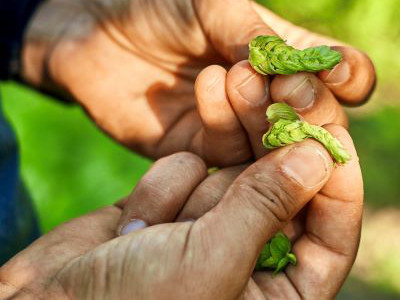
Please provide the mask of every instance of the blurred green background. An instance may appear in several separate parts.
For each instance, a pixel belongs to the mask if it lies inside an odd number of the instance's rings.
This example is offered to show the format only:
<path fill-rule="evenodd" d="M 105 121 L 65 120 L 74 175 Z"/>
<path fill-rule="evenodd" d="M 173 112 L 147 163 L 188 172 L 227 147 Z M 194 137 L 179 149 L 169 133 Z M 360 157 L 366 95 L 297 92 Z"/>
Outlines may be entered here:
<path fill-rule="evenodd" d="M 376 92 L 369 103 L 361 108 L 348 109 L 351 116 L 351 132 L 360 155 L 365 182 L 366 213 L 360 252 L 351 276 L 339 298 L 344 299 L 400 299 L 400 205 L 400 161 L 399 157 L 400 143 L 400 55 L 398 49 L 400 45 L 400 0 L 310 0 L 298 2 L 291 0 L 258 0 L 283 17 L 297 24 L 342 40 L 367 52 L 376 65 L 379 80 Z M 48 231 L 59 223 L 115 201 L 127 194 L 149 166 L 151 162 L 126 150 L 113 142 L 91 123 L 80 108 L 73 106 L 66 106 L 16 83 L 1 83 L 3 105 L 7 116 L 16 130 L 21 148 L 22 174 L 36 205 L 43 231 Z"/>

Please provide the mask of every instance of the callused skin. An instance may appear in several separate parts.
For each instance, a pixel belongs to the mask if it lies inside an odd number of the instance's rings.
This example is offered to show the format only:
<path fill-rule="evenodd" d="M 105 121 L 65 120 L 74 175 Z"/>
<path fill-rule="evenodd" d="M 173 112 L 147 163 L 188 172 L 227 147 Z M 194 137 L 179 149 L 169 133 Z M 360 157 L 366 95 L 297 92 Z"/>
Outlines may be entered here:
<path fill-rule="evenodd" d="M 27 32 L 23 53 L 23 65 L 22 76 L 32 85 L 70 99 L 74 99 L 81 104 L 101 129 L 126 146 L 155 159 L 179 151 L 190 151 L 199 155 L 211 166 L 229 166 L 248 161 L 264 154 L 252 139 L 259 139 L 264 128 L 254 128 L 248 119 L 264 120 L 263 113 L 271 101 L 292 101 L 291 105 L 300 109 L 307 121 L 320 125 L 334 122 L 345 126 L 346 119 L 337 99 L 341 99 L 354 105 L 363 101 L 371 91 L 375 76 L 372 64 L 364 54 L 350 47 L 337 48 L 345 59 L 332 72 L 315 75 L 298 74 L 284 78 L 274 77 L 269 91 L 269 79 L 250 74 L 249 78 L 243 78 L 245 72 L 226 72 L 224 68 L 241 67 L 235 64 L 248 58 L 248 42 L 257 35 L 277 33 L 299 48 L 323 44 L 336 45 L 341 43 L 314 34 L 294 26 L 272 14 L 268 10 L 246 0 L 176 0 L 166 1 L 144 0 L 49 0 L 44 2 L 33 19 Z M 314 96 L 314 101 L 304 109 L 303 104 L 306 91 Z M 196 84 L 196 77 L 203 70 L 203 75 Z M 303 79 L 308 84 L 298 88 Z M 303 45 L 301 41 L 310 41 L 311 45 Z M 218 88 L 226 82 L 227 89 Z M 281 98 L 282 92 L 290 96 Z M 296 85 L 292 80 L 301 80 Z M 273 24 L 271 29 L 266 23 Z"/>
<path fill-rule="evenodd" d="M 362 210 L 362 181 L 356 154 L 349 136 L 343 128 L 333 125 L 326 127 L 351 153 L 353 158 L 348 164 L 334 168 L 330 156 L 320 144 L 310 140 L 276 150 L 249 166 L 240 166 L 221 170 L 211 176 L 207 176 L 207 168 L 201 158 L 189 153 L 180 153 L 158 160 L 131 194 L 117 207 L 108 207 L 71 221 L 57 228 L 37 241 L 6 264 L 0 271 L 1 282 L 0 299 L 111 299 L 115 300 L 136 299 L 152 300 L 159 299 L 247 299 L 333 299 L 352 266 L 358 247 Z M 269 272 L 252 273 L 257 256 L 262 246 L 281 227 L 291 237 L 300 264 L 273 278 Z M 150 226 L 119 237 L 115 234 L 121 217 L 130 220 L 134 217 L 143 221 Z M 308 211 L 300 217 L 294 217 L 308 202 Z M 174 186 L 173 194 L 165 191 Z M 183 221 L 194 217 L 196 221 Z"/>

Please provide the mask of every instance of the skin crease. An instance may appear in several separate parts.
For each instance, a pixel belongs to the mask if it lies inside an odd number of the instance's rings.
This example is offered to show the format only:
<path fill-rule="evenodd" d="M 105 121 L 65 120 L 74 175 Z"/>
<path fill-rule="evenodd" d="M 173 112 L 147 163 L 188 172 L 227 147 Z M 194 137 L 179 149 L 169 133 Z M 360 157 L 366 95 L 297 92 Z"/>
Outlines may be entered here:
<path fill-rule="evenodd" d="M 208 299 L 308 299 L 333 299 L 351 268 L 358 248 L 362 213 L 362 181 L 357 156 L 348 133 L 340 126 L 331 125 L 324 127 L 340 140 L 351 153 L 353 158 L 348 164 L 334 168 L 330 156 L 320 144 L 311 140 L 276 150 L 251 165 L 224 169 L 211 176 L 205 176 L 206 168 L 201 158 L 189 153 L 178 153 L 159 160 L 121 206 L 135 202 L 138 216 L 153 226 L 116 238 L 115 232 L 122 210 L 117 207 L 105 208 L 66 223 L 38 240 L 0 269 L 0 299 L 147 299 Z M 301 223 L 302 233 L 292 240 L 299 264 L 274 277 L 268 272 L 252 272 L 257 255 L 263 245 L 278 229 L 283 227 L 308 202 L 305 218 Z M 285 170 L 285 163 L 292 152 L 299 156 L 307 155 L 308 160 L 297 159 L 297 168 L 307 166 L 325 171 L 311 181 L 302 179 Z M 140 212 L 154 200 L 153 196 L 176 181 L 181 182 L 175 187 L 178 197 L 160 196 L 158 209 L 140 216 Z M 168 223 L 188 217 L 199 218 L 194 222 Z M 173 177 L 161 177 L 171 171 L 176 171 Z M 186 166 L 192 166 L 193 172 L 185 173 Z"/>
<path fill-rule="evenodd" d="M 118 141 L 151 157 L 158 157 L 181 150 L 190 150 L 200 155 L 208 165 L 230 166 L 266 155 L 257 141 L 266 128 L 264 113 L 270 102 L 287 100 L 281 94 L 286 93 L 300 103 L 307 91 L 302 90 L 292 82 L 309 80 L 314 98 L 311 105 L 298 110 L 307 121 L 318 124 L 336 123 L 346 126 L 346 119 L 338 101 L 354 105 L 363 101 L 371 91 L 375 80 L 373 66 L 366 56 L 351 48 L 344 49 L 354 60 L 338 70 L 350 70 L 351 77 L 323 72 L 317 75 L 307 74 L 269 78 L 258 75 L 245 63 L 247 42 L 256 34 L 271 34 L 271 30 L 254 14 L 253 7 L 265 22 L 274 24 L 274 31 L 299 48 L 316 44 L 339 44 L 293 26 L 257 5 L 249 6 L 248 1 L 192 1 L 145 1 L 73 1 L 54 0 L 46 2 L 32 21 L 25 44 L 23 75 L 30 84 L 60 95 L 74 98 L 83 106 L 99 126 Z M 248 245 L 241 243 L 266 221 L 253 224 L 251 233 L 238 238 L 241 227 L 234 231 L 235 240 L 222 241 L 221 235 L 236 223 L 247 224 L 237 216 L 228 225 L 221 224 L 212 212 L 193 224 L 187 223 L 161 225 L 110 241 L 124 220 L 118 208 L 108 208 L 68 223 L 40 240 L 0 270 L 0 295 L 17 299 L 66 299 L 68 294 L 70 299 L 132 299 L 131 294 L 143 299 L 155 299 L 169 295 L 174 299 L 188 299 L 186 294 L 175 295 L 169 286 L 186 279 L 181 290 L 199 293 L 197 299 L 211 299 L 220 293 L 219 299 L 330 299 L 334 297 L 353 263 L 358 245 L 362 200 L 362 184 L 358 163 L 355 158 L 350 164 L 335 169 L 327 185 L 312 199 L 308 207 L 284 228 L 296 242 L 295 252 L 303 263 L 274 278 L 267 273 L 250 274 L 258 250 L 277 228 L 284 225 L 264 226 L 270 231 Z M 188 199 L 180 199 L 191 207 L 190 211 L 181 203 L 154 205 L 149 217 L 139 215 L 146 205 L 134 197 L 125 202 L 124 215 L 129 218 L 134 202 L 138 217 L 154 219 L 149 225 L 173 221 L 174 209 L 181 208 L 180 215 L 197 218 L 216 205 L 242 166 L 230 169 L 224 180 L 219 180 L 212 184 L 206 182 L 220 175 L 208 178 L 199 186 L 209 186 L 206 193 L 196 189 Z M 331 127 L 348 149 L 353 149 L 347 133 L 338 127 Z M 204 163 L 200 163 L 197 180 L 187 183 L 196 186 L 204 174 Z M 194 249 L 197 264 L 187 258 L 188 249 Z M 213 195 L 210 202 L 193 197 L 199 194 Z M 237 255 L 240 259 L 226 261 L 226 253 Z M 157 274 L 147 272 L 150 264 L 156 264 Z M 212 210 L 221 213 L 230 209 L 219 209 L 226 201 Z M 149 194 L 159 192 L 155 181 Z M 242 211 L 241 207 L 227 216 L 232 217 Z M 225 280 L 208 282 L 220 275 Z M 132 286 L 132 278 L 138 278 L 138 285 Z M 203 286 L 211 286 L 206 296 Z M 212 185 L 219 192 L 209 193 Z M 318 263 L 310 262 L 311 258 L 319 258 Z M 242 198 L 231 196 L 239 202 L 243 204 Z M 215 231 L 218 224 L 225 230 Z"/>
<path fill-rule="evenodd" d="M 312 84 L 300 93 L 291 76 L 267 78 L 254 73 L 244 62 L 236 64 L 247 57 L 247 44 L 252 37 L 261 34 L 278 34 L 296 47 L 302 48 L 318 44 L 341 45 L 341 43 L 315 34 L 293 25 L 260 6 L 246 0 L 171 0 L 167 1 L 145 0 L 47 0 L 34 17 L 27 32 L 23 52 L 23 64 L 22 75 L 29 84 L 60 96 L 74 99 L 80 103 L 100 128 L 127 147 L 153 158 L 157 158 L 179 151 L 190 151 L 199 155 L 211 166 L 231 166 L 262 156 L 265 152 L 256 141 L 261 133 L 252 131 L 255 124 L 249 124 L 249 119 L 263 121 L 266 106 L 272 101 L 282 101 L 282 91 L 291 94 L 293 107 L 304 98 L 305 93 L 315 93 L 313 104 L 299 110 L 306 120 L 318 124 L 336 123 L 346 126 L 346 119 L 338 101 L 355 106 L 365 100 L 373 88 L 375 77 L 374 67 L 366 55 L 350 47 L 337 48 L 344 54 L 344 61 L 331 72 L 327 71 L 320 74 L 301 74 L 296 77 L 308 77 Z M 226 90 L 220 87 L 228 78 L 233 78 Z M 249 111 L 260 118 L 244 118 Z M 246 95 L 255 87 L 256 91 Z"/>

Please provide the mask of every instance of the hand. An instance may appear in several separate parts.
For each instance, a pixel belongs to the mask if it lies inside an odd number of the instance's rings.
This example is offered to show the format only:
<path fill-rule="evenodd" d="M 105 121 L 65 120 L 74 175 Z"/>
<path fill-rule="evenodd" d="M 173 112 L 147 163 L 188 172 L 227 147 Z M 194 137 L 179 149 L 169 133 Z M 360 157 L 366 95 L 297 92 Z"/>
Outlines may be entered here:
<path fill-rule="evenodd" d="M 326 128 L 339 139 L 354 157 L 348 164 L 334 168 L 330 156 L 320 144 L 311 140 L 279 149 L 272 152 L 248 167 L 243 166 L 227 168 L 207 177 L 207 170 L 203 161 L 193 154 L 179 153 L 159 160 L 143 178 L 129 198 L 120 205 L 124 206 L 123 220 L 136 219 L 122 229 L 125 235 L 114 239 L 116 226 L 122 212 L 116 207 L 109 207 L 64 224 L 40 239 L 5 265 L 0 272 L 2 297 L 17 297 L 47 299 L 144 299 L 200 299 L 204 300 L 223 299 L 333 299 L 352 266 L 358 248 L 362 209 L 362 182 L 357 157 L 350 138 L 344 129 L 334 124 Z M 285 230 L 291 236 L 299 264 L 274 278 L 269 271 L 252 273 L 259 250 L 274 233 L 286 225 Z M 308 203 L 307 208 L 287 226 L 286 224 Z M 187 217 L 198 218 L 195 222 L 183 222 Z M 181 222 L 164 224 L 176 220 Z"/>
<path fill-rule="evenodd" d="M 245 0 L 172 0 L 166 1 L 144 0 L 72 0 L 47 0 L 32 21 L 28 31 L 23 53 L 24 60 L 23 77 L 32 84 L 46 90 L 76 99 L 87 111 L 101 128 L 117 140 L 131 148 L 155 159 L 179 151 L 187 150 L 198 154 L 210 165 L 227 166 L 237 164 L 260 156 L 260 150 L 254 149 L 254 143 L 250 142 L 258 134 L 248 130 L 250 122 L 264 122 L 265 107 L 272 101 L 287 101 L 315 121 L 317 115 L 321 116 L 318 122 L 323 124 L 331 122 L 335 114 L 342 115 L 341 120 L 345 118 L 337 101 L 353 105 L 363 102 L 371 91 L 376 78 L 371 61 L 362 53 L 350 47 L 339 47 L 345 60 L 330 72 L 274 77 L 269 88 L 269 79 L 258 75 L 247 78 L 244 82 L 231 80 L 235 85 L 226 92 L 218 87 L 231 77 L 223 68 L 214 66 L 208 69 L 207 81 L 195 86 L 195 79 L 199 72 L 211 64 L 217 64 L 228 68 L 247 57 L 247 42 L 256 35 L 277 33 L 296 47 L 304 47 L 318 44 L 341 45 L 341 43 L 306 31 L 290 24 L 259 5 Z M 246 109 L 258 108 L 260 119 L 246 114 Z M 258 93 L 251 90 L 256 85 Z"/>

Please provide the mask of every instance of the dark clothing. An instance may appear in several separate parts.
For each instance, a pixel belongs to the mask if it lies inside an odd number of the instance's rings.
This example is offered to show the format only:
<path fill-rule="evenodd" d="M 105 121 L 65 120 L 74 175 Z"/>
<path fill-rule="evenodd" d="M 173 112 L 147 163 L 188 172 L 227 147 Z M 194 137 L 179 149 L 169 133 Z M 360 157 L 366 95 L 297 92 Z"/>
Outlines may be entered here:
<path fill-rule="evenodd" d="M 1 98 L 0 101 L 0 265 L 26 246 L 39 236 L 38 226 L 30 199 L 27 196 L 20 179 L 18 150 L 14 134 L 4 118 L 1 108 Z M 20 57 L 23 34 L 29 20 L 37 6 L 42 1 L 38 0 L 0 0 L 0 79 L 5 80 L 18 77 L 20 66 Z"/>
<path fill-rule="evenodd" d="M 38 226 L 30 199 L 27 195 L 20 180 L 19 171 L 18 150 L 14 134 L 2 116 L 0 105 L 0 265 L 2 264 L 20 250 L 24 248 L 39 236 Z"/>
<path fill-rule="evenodd" d="M 20 56 L 23 37 L 25 29 L 29 21 L 35 10 L 42 0 L 0 0 L 0 79 L 10 79 L 18 76 L 18 72 L 20 68 Z"/>

